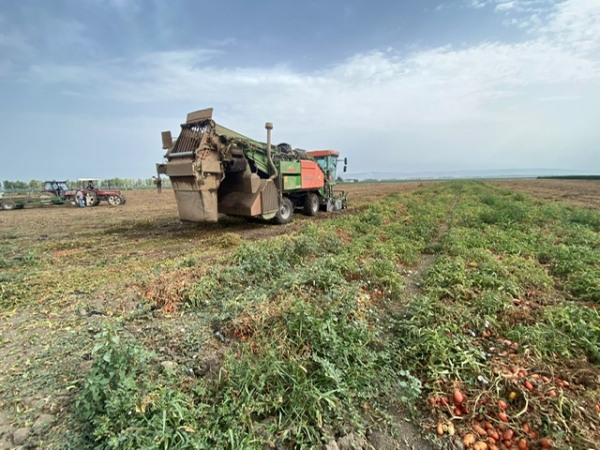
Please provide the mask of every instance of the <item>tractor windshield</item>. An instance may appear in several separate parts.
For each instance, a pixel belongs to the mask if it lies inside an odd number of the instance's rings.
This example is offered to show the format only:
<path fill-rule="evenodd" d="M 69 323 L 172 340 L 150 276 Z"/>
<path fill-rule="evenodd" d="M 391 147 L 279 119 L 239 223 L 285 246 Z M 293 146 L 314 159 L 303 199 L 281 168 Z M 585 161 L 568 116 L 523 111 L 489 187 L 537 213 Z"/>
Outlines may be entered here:
<path fill-rule="evenodd" d="M 336 178 L 337 160 L 337 156 L 329 155 L 331 156 L 319 157 L 315 157 L 316 162 L 321 168 L 326 175 L 329 180 L 335 180 Z"/>
<path fill-rule="evenodd" d="M 44 190 L 47 191 L 55 191 L 59 190 L 63 191 L 63 192 L 68 190 L 68 185 L 63 181 L 48 181 L 44 183 Z"/>

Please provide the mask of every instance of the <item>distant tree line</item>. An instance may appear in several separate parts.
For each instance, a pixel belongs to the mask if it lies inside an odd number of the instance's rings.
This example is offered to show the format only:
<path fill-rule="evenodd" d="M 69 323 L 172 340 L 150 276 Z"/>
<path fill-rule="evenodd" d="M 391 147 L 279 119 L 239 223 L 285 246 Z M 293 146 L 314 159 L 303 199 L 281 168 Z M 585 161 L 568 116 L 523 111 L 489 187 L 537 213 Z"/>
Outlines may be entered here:
<path fill-rule="evenodd" d="M 600 175 L 569 175 L 565 176 L 540 176 L 536 178 L 538 179 L 555 179 L 576 180 L 600 180 Z"/>
<path fill-rule="evenodd" d="M 155 188 L 154 178 L 140 179 L 111 178 L 93 182 L 97 188 L 116 188 L 124 190 L 143 189 Z M 44 181 L 40 180 L 30 180 L 30 182 L 5 180 L 0 183 L 0 190 L 11 191 L 40 191 L 43 187 Z M 162 187 L 171 187 L 169 177 L 163 177 L 162 182 Z M 70 187 L 75 187 L 80 183 L 76 180 L 65 180 Z M 55 180 L 59 182 L 64 180 Z M 53 180 L 44 180 L 47 181 L 55 181 Z"/>

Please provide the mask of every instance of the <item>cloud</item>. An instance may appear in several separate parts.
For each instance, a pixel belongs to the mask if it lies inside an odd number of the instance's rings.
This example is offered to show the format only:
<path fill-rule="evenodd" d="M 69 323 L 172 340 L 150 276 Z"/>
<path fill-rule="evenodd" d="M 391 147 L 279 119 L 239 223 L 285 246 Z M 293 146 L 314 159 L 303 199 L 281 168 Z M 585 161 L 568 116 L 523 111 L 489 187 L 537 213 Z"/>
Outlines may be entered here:
<path fill-rule="evenodd" d="M 489 5 L 493 7 L 494 12 L 512 16 L 512 19 L 504 21 L 505 26 L 516 26 L 523 28 L 537 24 L 540 17 L 545 17 L 552 12 L 553 8 L 562 1 L 572 1 L 570 0 L 467 0 L 466 6 L 472 8 L 481 9 Z"/>
<path fill-rule="evenodd" d="M 509 2 L 505 2 L 497 4 L 495 8 L 496 11 L 507 11 L 514 8 L 516 3 L 515 1 L 511 1 Z"/>
<path fill-rule="evenodd" d="M 569 0 L 556 5 L 548 23 L 539 30 L 548 39 L 553 39 L 571 47 L 575 52 L 594 53 L 597 58 L 600 45 L 600 2 L 593 0 Z"/>
<path fill-rule="evenodd" d="M 111 104 L 116 112 L 130 108 L 155 112 L 150 116 L 173 116 L 161 129 L 173 128 L 190 110 L 214 106 L 217 120 L 245 134 L 259 138 L 263 123 L 268 120 L 276 124 L 275 136 L 283 129 L 285 138 L 296 145 L 314 148 L 324 145 L 344 149 L 363 169 L 420 164 L 424 167 L 476 166 L 489 167 L 505 164 L 534 167 L 576 163 L 583 167 L 600 167 L 600 156 L 590 150 L 600 135 L 595 126 L 581 128 L 580 116 L 587 113 L 591 122 L 600 120 L 596 105 L 600 98 L 600 4 L 595 0 L 568 0 L 558 3 L 516 1 L 492 3 L 497 6 L 511 2 L 505 11 L 526 11 L 528 39 L 513 43 L 491 41 L 469 46 L 445 46 L 421 49 L 408 54 L 391 51 L 362 52 L 318 70 L 300 71 L 285 65 L 224 67 L 218 63 L 229 47 L 148 52 L 132 59 L 110 59 L 83 64 L 36 64 L 30 68 L 27 80 L 33 84 L 43 83 L 77 96 Z M 131 118 L 131 129 L 143 135 L 147 126 L 161 122 L 151 117 L 137 122 Z M 106 129 L 126 133 L 115 116 L 115 124 L 103 124 Z M 483 7 L 491 2 L 474 2 L 471 7 Z M 561 149 L 571 148 L 571 155 L 561 155 Z M 154 139 L 145 137 L 144 145 L 151 146 Z M 130 136 L 122 141 L 135 142 Z"/>
<path fill-rule="evenodd" d="M 8 21 L 0 16 L 0 49 L 4 60 L 1 64 L 0 79 L 18 79 L 22 81 L 29 81 L 28 72 L 33 73 L 37 72 L 42 79 L 46 76 L 43 71 L 48 68 L 54 83 L 73 81 L 69 73 L 84 72 L 85 66 L 73 67 L 67 70 L 61 68 L 62 64 L 48 63 L 51 58 L 67 58 L 72 59 L 77 55 L 85 55 L 86 59 L 96 54 L 96 43 L 86 35 L 87 27 L 80 21 L 51 16 L 45 17 L 41 24 L 34 21 L 22 23 Z M 33 81 L 39 81 L 36 77 Z"/>
<path fill-rule="evenodd" d="M 467 4 L 467 6 L 472 7 L 470 8 L 480 9 L 486 6 L 489 2 L 490 1 L 473 0 L 469 0 Z"/>
<path fill-rule="evenodd" d="M 202 105 L 222 105 L 238 117 L 261 116 L 275 116 L 291 122 L 292 117 L 302 126 L 314 120 L 322 127 L 344 127 L 344 121 L 359 121 L 367 115 L 377 129 L 415 124 L 446 124 L 469 120 L 494 120 L 498 115 L 497 105 L 504 99 L 524 97 L 529 89 L 571 83 L 598 81 L 600 74 L 599 59 L 587 53 L 599 47 L 600 8 L 582 7 L 583 0 L 571 0 L 571 8 L 563 4 L 555 10 L 550 21 L 531 39 L 515 44 L 488 42 L 465 48 L 447 46 L 423 50 L 407 55 L 376 51 L 357 54 L 331 67 L 308 73 L 295 71 L 286 66 L 221 68 L 213 59 L 222 53 L 212 49 L 172 51 L 149 53 L 132 60 L 115 60 L 84 67 L 77 65 L 39 65 L 32 68 L 30 78 L 46 83 L 68 83 L 73 91 L 126 103 L 157 103 L 200 99 Z"/>

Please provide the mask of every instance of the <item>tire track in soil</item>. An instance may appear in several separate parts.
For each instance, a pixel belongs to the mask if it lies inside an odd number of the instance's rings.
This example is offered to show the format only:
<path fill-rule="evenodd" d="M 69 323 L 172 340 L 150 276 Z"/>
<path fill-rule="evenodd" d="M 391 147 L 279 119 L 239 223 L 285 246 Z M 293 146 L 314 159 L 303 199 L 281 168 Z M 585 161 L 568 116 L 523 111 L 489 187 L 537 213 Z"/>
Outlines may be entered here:
<path fill-rule="evenodd" d="M 440 450 L 446 448 L 455 448 L 450 441 L 445 445 L 436 444 L 424 438 L 420 427 L 415 424 L 414 421 L 407 412 L 400 410 L 393 410 L 389 411 L 394 419 L 394 428 L 400 437 L 395 439 L 395 446 L 390 448 L 402 450 Z M 401 317 L 403 308 L 415 297 L 422 292 L 421 285 L 421 281 L 425 271 L 437 260 L 437 255 L 433 253 L 424 253 L 417 264 L 416 268 L 408 273 L 408 283 L 400 303 L 396 307 L 392 306 L 389 311 L 392 316 Z M 450 228 L 450 224 L 455 210 L 460 200 L 460 194 L 456 194 L 451 207 L 443 222 L 438 226 L 438 232 L 434 240 L 430 243 L 428 247 L 435 248 L 440 244 L 441 240 Z"/>
<path fill-rule="evenodd" d="M 424 253 L 416 268 L 408 273 L 408 278 L 409 282 L 404 292 L 403 303 L 406 303 L 420 293 L 421 293 L 421 282 L 424 272 L 434 263 L 437 258 L 436 253 Z M 434 248 L 440 245 L 442 238 L 449 230 L 453 215 L 460 198 L 460 194 L 457 194 L 449 211 L 444 221 L 440 224 L 436 238 L 427 246 L 430 248 Z"/>

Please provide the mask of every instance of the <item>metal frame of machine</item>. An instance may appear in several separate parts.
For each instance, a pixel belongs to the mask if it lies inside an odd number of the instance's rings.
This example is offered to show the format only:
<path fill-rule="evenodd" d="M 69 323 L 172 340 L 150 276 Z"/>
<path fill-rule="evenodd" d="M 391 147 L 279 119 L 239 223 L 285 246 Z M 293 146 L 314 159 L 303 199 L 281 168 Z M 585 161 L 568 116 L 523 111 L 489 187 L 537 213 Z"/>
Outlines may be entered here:
<path fill-rule="evenodd" d="M 160 191 L 160 176 L 164 174 L 170 178 L 175 195 L 181 220 L 196 222 L 216 222 L 219 214 L 236 216 L 260 218 L 282 224 L 291 221 L 295 208 L 301 208 L 306 215 L 315 215 L 320 210 L 332 211 L 347 208 L 347 196 L 345 192 L 334 190 L 339 152 L 331 150 L 306 151 L 292 148 L 287 144 L 271 145 L 272 123 L 266 123 L 267 142 L 263 143 L 249 138 L 216 123 L 212 120 L 213 108 L 189 113 L 177 139 L 173 140 L 170 132 L 162 132 L 162 138 L 165 162 L 157 164 L 157 182 Z"/>

